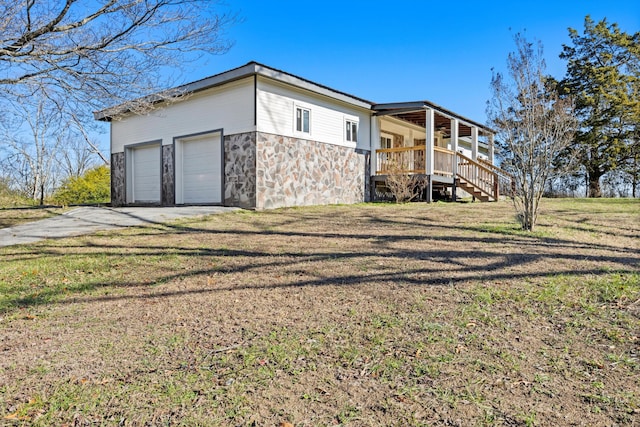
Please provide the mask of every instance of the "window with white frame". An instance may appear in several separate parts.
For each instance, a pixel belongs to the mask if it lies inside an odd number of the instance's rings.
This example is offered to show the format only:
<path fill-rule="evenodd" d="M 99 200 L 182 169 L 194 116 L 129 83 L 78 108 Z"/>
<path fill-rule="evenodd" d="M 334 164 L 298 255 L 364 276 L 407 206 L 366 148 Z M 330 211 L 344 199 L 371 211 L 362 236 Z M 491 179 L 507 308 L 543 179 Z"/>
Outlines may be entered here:
<path fill-rule="evenodd" d="M 388 149 L 393 147 L 393 137 L 390 135 L 382 134 L 380 138 L 380 147 L 383 149 Z"/>
<path fill-rule="evenodd" d="M 310 110 L 306 108 L 300 107 L 296 107 L 295 120 L 295 128 L 297 132 L 310 133 Z"/>
<path fill-rule="evenodd" d="M 345 122 L 346 126 L 346 130 L 345 137 L 346 141 L 353 142 L 357 142 L 358 124 L 356 121 L 350 120 L 346 120 Z"/>

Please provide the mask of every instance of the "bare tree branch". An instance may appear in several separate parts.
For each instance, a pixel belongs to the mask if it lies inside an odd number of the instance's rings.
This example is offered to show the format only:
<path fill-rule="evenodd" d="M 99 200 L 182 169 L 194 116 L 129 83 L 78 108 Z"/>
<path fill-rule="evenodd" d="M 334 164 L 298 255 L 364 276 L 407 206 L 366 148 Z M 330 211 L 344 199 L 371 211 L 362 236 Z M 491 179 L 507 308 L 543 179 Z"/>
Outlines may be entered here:
<path fill-rule="evenodd" d="M 93 153 L 99 156 L 102 161 L 106 165 L 110 164 L 109 160 L 108 160 L 97 146 L 97 145 L 92 142 L 82 124 L 75 114 L 72 114 L 72 119 L 78 130 L 81 134 L 83 138 L 87 145 L 91 148 Z"/>
<path fill-rule="evenodd" d="M 20 96 L 36 87 L 46 87 L 48 92 L 66 100 L 66 104 L 82 105 L 86 109 L 99 109 L 159 91 L 176 83 L 163 78 L 162 71 L 168 67 L 182 69 L 199 54 L 217 54 L 225 52 L 231 45 L 224 39 L 223 29 L 234 21 L 235 17 L 216 12 L 217 2 L 208 0 L 105 0 L 93 2 L 42 0 L 0 5 L 0 85 L 5 91 L 5 97 Z"/>

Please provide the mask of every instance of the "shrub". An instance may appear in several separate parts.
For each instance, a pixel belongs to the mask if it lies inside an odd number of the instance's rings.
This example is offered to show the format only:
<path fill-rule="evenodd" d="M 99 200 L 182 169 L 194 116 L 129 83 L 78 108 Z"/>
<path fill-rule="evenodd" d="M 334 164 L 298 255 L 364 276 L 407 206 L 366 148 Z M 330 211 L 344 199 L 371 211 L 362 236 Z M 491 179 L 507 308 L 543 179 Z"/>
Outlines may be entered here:
<path fill-rule="evenodd" d="M 399 165 L 394 162 L 390 162 L 387 166 L 388 172 L 385 184 L 395 199 L 396 203 L 403 203 L 411 201 L 418 197 L 423 192 L 427 185 L 427 181 L 423 176 L 410 174 L 404 171 L 410 168 L 405 165 Z"/>
<path fill-rule="evenodd" d="M 80 177 L 70 177 L 59 187 L 52 197 L 55 202 L 62 205 L 77 204 L 108 203 L 110 200 L 110 171 L 108 166 L 104 165 L 90 170 Z"/>

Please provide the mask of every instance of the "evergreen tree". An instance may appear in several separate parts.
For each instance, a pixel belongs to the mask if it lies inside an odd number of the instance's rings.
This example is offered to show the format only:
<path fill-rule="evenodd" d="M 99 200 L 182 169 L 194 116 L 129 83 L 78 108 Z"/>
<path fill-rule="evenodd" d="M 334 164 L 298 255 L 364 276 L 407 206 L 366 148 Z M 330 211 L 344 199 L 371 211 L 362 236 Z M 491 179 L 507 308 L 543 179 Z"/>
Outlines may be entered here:
<path fill-rule="evenodd" d="M 606 19 L 596 23 L 587 15 L 584 25 L 584 34 L 579 34 L 577 30 L 570 28 L 569 33 L 573 46 L 564 45 L 560 57 L 568 61 L 567 74 L 562 83 L 564 93 L 572 95 L 580 123 L 571 152 L 582 166 L 587 176 L 589 197 L 601 197 L 600 178 L 610 171 L 624 170 L 633 177 L 638 175 L 638 163 L 632 159 L 637 150 L 640 114 L 640 32 L 629 34 L 622 32 L 616 24 L 609 24 Z"/>

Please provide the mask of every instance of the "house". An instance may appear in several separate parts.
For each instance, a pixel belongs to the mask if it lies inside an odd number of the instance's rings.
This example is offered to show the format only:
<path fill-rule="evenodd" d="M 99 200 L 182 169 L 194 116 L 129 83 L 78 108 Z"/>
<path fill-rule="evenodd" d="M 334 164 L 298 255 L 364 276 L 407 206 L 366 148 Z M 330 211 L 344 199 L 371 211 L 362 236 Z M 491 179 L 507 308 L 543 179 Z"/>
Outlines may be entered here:
<path fill-rule="evenodd" d="M 185 204 L 218 204 L 248 208 L 263 209 L 291 206 L 362 202 L 375 199 L 383 195 L 386 176 L 400 168 L 405 172 L 427 176 L 430 190 L 441 188 L 455 195 L 460 188 L 483 200 L 497 200 L 497 169 L 493 165 L 493 130 L 427 101 L 377 104 L 305 79 L 255 62 L 251 63 L 180 87 L 177 91 L 188 95 L 176 102 L 160 102 L 146 114 L 133 113 L 125 105 L 95 113 L 96 119 L 110 122 L 111 138 L 112 204 L 116 206 L 134 204 L 178 205 Z M 427 200 L 431 199 L 432 191 L 426 191 Z"/>

